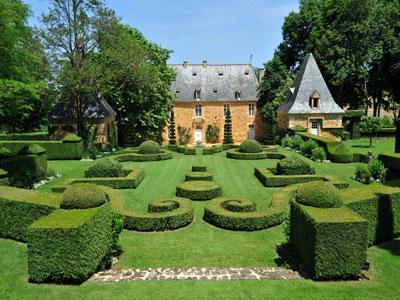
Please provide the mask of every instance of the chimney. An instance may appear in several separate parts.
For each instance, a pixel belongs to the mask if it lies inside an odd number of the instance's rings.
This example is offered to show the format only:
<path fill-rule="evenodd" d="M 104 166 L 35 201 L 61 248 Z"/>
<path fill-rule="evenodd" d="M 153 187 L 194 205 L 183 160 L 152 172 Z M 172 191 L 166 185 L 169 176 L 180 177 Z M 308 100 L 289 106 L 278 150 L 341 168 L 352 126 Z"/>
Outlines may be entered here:
<path fill-rule="evenodd" d="M 186 68 L 188 63 L 187 59 L 186 61 L 185 59 L 183 62 L 183 67 Z"/>
<path fill-rule="evenodd" d="M 207 60 L 203 60 L 202 64 L 204 68 L 207 68 L 207 64 L 208 64 Z"/>
<path fill-rule="evenodd" d="M 263 79 L 265 75 L 265 69 L 263 68 L 258 68 L 258 80 L 260 83 Z"/>

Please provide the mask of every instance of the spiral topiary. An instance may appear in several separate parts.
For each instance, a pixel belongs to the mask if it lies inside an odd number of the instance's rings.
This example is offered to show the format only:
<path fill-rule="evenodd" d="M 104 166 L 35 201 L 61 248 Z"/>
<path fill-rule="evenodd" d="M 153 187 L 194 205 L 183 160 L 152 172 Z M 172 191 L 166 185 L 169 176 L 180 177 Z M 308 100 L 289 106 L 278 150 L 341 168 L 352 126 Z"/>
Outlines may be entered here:
<path fill-rule="evenodd" d="M 92 184 L 75 184 L 68 187 L 65 191 L 62 198 L 60 205 L 61 209 L 84 209 L 97 207 L 103 205 L 107 200 L 107 196 L 99 186 Z"/>
<path fill-rule="evenodd" d="M 296 201 L 304 205 L 321 208 L 337 208 L 342 206 L 342 201 L 341 196 L 338 189 L 328 182 L 314 181 L 302 185 L 298 188 L 296 197 Z"/>
<path fill-rule="evenodd" d="M 239 152 L 246 153 L 257 153 L 262 152 L 262 149 L 259 143 L 255 140 L 251 139 L 248 139 L 246 140 L 240 144 L 239 148 Z"/>
<path fill-rule="evenodd" d="M 89 169 L 85 171 L 85 177 L 90 178 L 95 178 L 97 177 L 101 178 L 108 177 L 121 177 L 125 176 L 125 172 L 123 169 L 122 165 L 118 162 L 114 160 L 112 160 L 108 158 L 103 158 L 98 160 L 89 168 Z"/>
<path fill-rule="evenodd" d="M 157 154 L 161 153 L 161 148 L 159 144 L 157 142 L 149 140 L 142 143 L 139 147 L 138 153 L 141 154 Z"/>

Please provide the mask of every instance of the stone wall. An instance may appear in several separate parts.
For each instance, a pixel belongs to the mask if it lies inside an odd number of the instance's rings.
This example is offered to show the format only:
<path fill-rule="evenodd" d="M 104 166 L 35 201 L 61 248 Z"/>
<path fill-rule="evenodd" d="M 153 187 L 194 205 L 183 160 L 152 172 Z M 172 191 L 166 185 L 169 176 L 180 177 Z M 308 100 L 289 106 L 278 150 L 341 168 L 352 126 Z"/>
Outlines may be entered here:
<path fill-rule="evenodd" d="M 190 128 L 192 136 L 190 143 L 195 143 L 195 129 L 202 129 L 203 142 L 206 143 L 206 129 L 209 124 L 216 124 L 220 129 L 220 135 L 218 143 L 222 143 L 223 139 L 223 129 L 225 121 L 224 112 L 224 104 L 229 104 L 232 117 L 232 130 L 234 142 L 239 143 L 248 138 L 249 125 L 254 125 L 254 133 L 256 139 L 262 141 L 265 133 L 266 125 L 263 121 L 260 114 L 257 110 L 256 101 L 252 102 L 235 101 L 219 102 L 208 102 L 197 101 L 192 102 L 174 102 L 174 109 L 176 129 L 179 126 Z M 202 106 L 202 117 L 195 117 L 195 107 L 198 103 Z M 255 116 L 249 116 L 249 104 L 255 104 Z M 164 141 L 168 141 L 168 129 L 166 129 L 164 135 Z M 178 133 L 176 133 L 177 138 L 178 140 Z"/>

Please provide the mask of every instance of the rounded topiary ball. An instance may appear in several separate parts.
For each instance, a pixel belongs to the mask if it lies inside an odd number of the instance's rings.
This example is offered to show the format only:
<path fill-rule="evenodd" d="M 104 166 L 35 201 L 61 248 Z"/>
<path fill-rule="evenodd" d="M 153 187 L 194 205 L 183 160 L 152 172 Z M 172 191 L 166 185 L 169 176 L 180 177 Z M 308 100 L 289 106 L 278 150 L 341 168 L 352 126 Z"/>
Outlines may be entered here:
<path fill-rule="evenodd" d="M 257 141 L 252 139 L 248 139 L 241 143 L 239 147 L 239 152 L 246 153 L 257 153 L 262 152 L 262 149 L 260 145 Z"/>
<path fill-rule="evenodd" d="M 103 204 L 108 200 L 106 195 L 99 186 L 91 184 L 76 184 L 68 187 L 65 191 L 62 198 L 60 205 L 61 209 L 84 209 L 97 207 Z"/>
<path fill-rule="evenodd" d="M 298 188 L 296 197 L 296 201 L 302 204 L 309 206 L 321 208 L 336 208 L 342 206 L 342 201 L 341 196 L 338 189 L 328 182 L 314 181 L 316 182 L 310 182 L 302 185 Z"/>
<path fill-rule="evenodd" d="M 142 143 L 139 147 L 139 154 L 157 154 L 161 153 L 161 148 L 159 144 L 157 142 L 149 140 Z"/>
<path fill-rule="evenodd" d="M 125 176 L 125 173 L 121 164 L 118 162 L 114 160 L 107 158 L 104 158 L 97 160 L 89 169 L 85 171 L 85 177 L 89 178 L 102 177 L 121 177 Z"/>

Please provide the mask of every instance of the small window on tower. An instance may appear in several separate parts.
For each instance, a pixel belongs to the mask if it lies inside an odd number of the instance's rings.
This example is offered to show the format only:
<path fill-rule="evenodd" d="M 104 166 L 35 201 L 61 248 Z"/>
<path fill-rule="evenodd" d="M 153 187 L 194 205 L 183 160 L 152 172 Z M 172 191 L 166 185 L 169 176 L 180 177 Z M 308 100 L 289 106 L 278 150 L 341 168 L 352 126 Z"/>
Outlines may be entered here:
<path fill-rule="evenodd" d="M 230 111 L 230 104 L 224 104 L 224 116 L 226 116 L 228 111 L 229 109 Z"/>
<path fill-rule="evenodd" d="M 212 92 L 217 93 L 217 89 L 216 88 L 212 90 L 214 91 Z"/>
<path fill-rule="evenodd" d="M 193 72 L 192 74 L 193 76 L 197 76 L 197 72 Z"/>
<path fill-rule="evenodd" d="M 241 91 L 239 90 L 238 89 L 235 93 L 235 99 L 237 100 L 241 100 Z"/>
<path fill-rule="evenodd" d="M 312 109 L 318 109 L 320 106 L 320 95 L 318 91 L 314 91 L 309 100 L 309 104 Z"/>
<path fill-rule="evenodd" d="M 200 100 L 201 92 L 200 90 L 195 90 L 194 93 L 194 97 L 196 100 Z"/>

